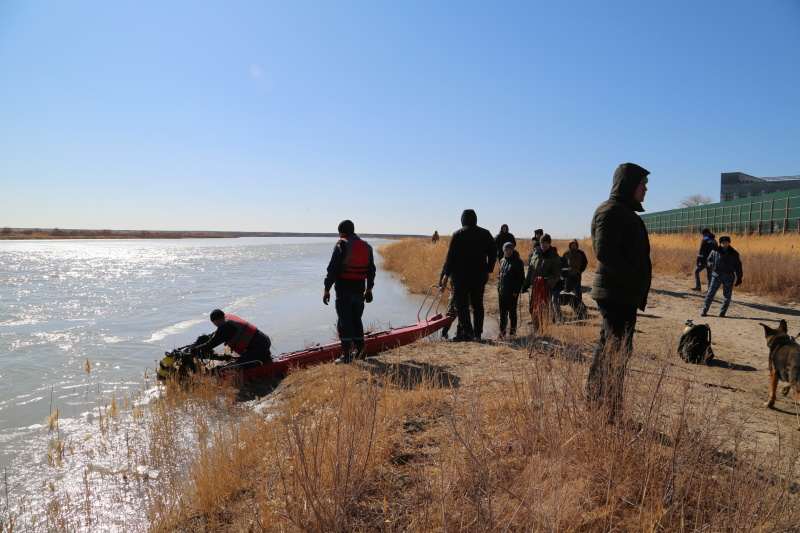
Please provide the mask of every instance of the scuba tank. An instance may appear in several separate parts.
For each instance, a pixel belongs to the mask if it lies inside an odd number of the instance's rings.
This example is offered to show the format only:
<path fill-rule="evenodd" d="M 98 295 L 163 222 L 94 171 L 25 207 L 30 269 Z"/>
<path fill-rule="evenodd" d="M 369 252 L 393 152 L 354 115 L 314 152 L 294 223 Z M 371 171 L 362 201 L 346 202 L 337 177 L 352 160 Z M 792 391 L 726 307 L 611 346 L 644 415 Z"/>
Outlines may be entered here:
<path fill-rule="evenodd" d="M 171 352 L 165 352 L 164 356 L 159 363 L 156 374 L 159 380 L 165 380 L 173 369 L 178 358 L 179 354 L 175 354 L 179 350 L 174 350 Z"/>
<path fill-rule="evenodd" d="M 187 345 L 164 353 L 164 357 L 159 361 L 156 373 L 158 380 L 166 380 L 170 374 L 178 370 L 183 370 L 182 374 L 187 372 L 193 372 L 197 370 L 197 365 L 194 363 L 191 345 Z M 210 335 L 200 335 L 194 343 L 196 345 L 202 344 L 206 342 L 210 339 Z"/>

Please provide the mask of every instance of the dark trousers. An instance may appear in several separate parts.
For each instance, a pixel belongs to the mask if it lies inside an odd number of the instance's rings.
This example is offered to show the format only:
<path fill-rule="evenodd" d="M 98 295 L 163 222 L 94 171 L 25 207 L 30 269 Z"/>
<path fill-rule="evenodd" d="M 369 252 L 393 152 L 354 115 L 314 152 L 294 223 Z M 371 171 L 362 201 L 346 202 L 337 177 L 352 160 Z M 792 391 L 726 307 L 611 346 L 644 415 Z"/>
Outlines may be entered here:
<path fill-rule="evenodd" d="M 697 266 L 694 271 L 694 275 L 696 283 L 695 287 L 701 287 L 700 277 L 700 273 L 705 270 L 706 272 L 706 277 L 709 284 L 710 284 L 712 275 L 712 271 L 708 267 L 706 263 Z"/>
<path fill-rule="evenodd" d="M 499 323 L 501 335 L 512 334 L 516 334 L 518 316 L 517 315 L 517 306 L 519 295 L 514 295 L 513 293 L 505 294 L 498 292 L 498 297 L 500 317 Z M 510 331 L 506 329 L 510 320 Z"/>
<path fill-rule="evenodd" d="M 582 277 L 582 273 L 579 272 L 578 274 L 572 275 L 567 274 L 565 281 L 565 292 L 573 292 L 578 298 L 582 300 L 582 289 L 581 285 Z"/>
<path fill-rule="evenodd" d="M 267 335 L 260 331 L 258 331 L 251 341 L 246 350 L 239 356 L 234 359 L 229 363 L 220 367 L 219 370 L 223 370 L 233 367 L 242 369 L 246 369 L 253 366 L 257 366 L 271 362 L 271 341 Z"/>
<path fill-rule="evenodd" d="M 600 339 L 594 353 L 587 380 L 587 398 L 597 406 L 608 406 L 610 418 L 616 418 L 622 408 L 624 377 L 627 363 L 632 352 L 634 334 L 637 317 L 637 308 L 606 301 L 598 300 L 598 309 L 603 319 L 600 334 Z"/>
<path fill-rule="evenodd" d="M 485 288 L 485 283 L 470 284 L 458 282 L 454 286 L 454 293 L 458 318 L 464 336 L 471 337 L 476 337 L 481 335 L 483 331 L 484 315 L 484 306 L 483 299 Z M 474 318 L 474 325 L 470 315 L 470 303 L 472 307 Z"/>
<path fill-rule="evenodd" d="M 352 292 L 336 291 L 335 307 L 337 314 L 337 329 L 343 352 L 343 356 L 347 358 L 353 346 L 358 350 L 363 349 L 364 343 L 364 334 L 362 320 L 365 302 L 363 292 Z"/>

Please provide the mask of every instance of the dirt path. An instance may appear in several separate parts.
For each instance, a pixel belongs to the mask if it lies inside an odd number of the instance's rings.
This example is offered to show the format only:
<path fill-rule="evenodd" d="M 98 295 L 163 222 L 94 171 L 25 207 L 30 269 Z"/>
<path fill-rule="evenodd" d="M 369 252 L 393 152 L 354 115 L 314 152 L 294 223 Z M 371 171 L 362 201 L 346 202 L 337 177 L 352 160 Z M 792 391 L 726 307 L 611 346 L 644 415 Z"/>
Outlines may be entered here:
<path fill-rule="evenodd" d="M 733 300 L 725 318 L 718 317 L 721 300 L 720 289 L 707 317 L 701 317 L 700 312 L 705 292 L 694 292 L 689 289 L 693 284 L 690 280 L 658 275 L 654 277 L 646 311 L 639 313 L 635 342 L 635 354 L 629 367 L 632 372 L 658 371 L 651 358 L 669 361 L 673 376 L 693 385 L 704 394 L 719 394 L 726 404 L 734 406 L 738 421 L 747 433 L 745 440 L 754 445 L 776 446 L 779 436 L 800 445 L 800 406 L 795 406 L 793 398 L 779 395 L 773 410 L 761 407 L 769 393 L 768 351 L 761 322 L 776 328 L 780 318 L 787 319 L 790 336 L 800 333 L 800 308 L 794 303 L 778 303 L 734 289 Z M 676 348 L 688 318 L 696 324 L 708 323 L 712 332 L 712 345 L 715 357 L 708 366 L 684 363 L 677 355 Z M 584 302 L 589 306 L 591 315 L 588 325 L 594 330 L 586 332 L 595 342 L 600 321 L 594 301 L 584 292 Z M 497 317 L 496 287 L 487 285 L 485 301 L 488 316 Z M 587 272 L 584 276 L 584 290 L 588 292 L 594 273 Z M 590 346 L 583 346 L 579 350 L 584 359 L 590 357 Z M 497 334 L 487 327 L 487 338 Z M 520 334 L 524 336 L 528 331 L 521 325 Z M 523 325 L 528 316 L 519 319 Z"/>
<path fill-rule="evenodd" d="M 779 431 L 784 438 L 799 440 L 797 409 L 792 398 L 779 395 L 773 411 L 760 406 L 767 399 L 769 386 L 768 351 L 761 322 L 776 328 L 780 318 L 787 319 L 790 335 L 800 332 L 800 311 L 794 303 L 781 304 L 734 290 L 733 301 L 725 317 L 718 317 L 721 300 L 721 289 L 718 293 L 707 317 L 700 317 L 700 311 L 705 293 L 690 291 L 691 281 L 663 276 L 655 276 L 646 310 L 638 316 L 636 344 L 643 349 L 656 352 L 666 345 L 674 352 L 686 319 L 692 319 L 695 324 L 706 323 L 711 327 L 715 358 L 709 366 L 686 364 L 675 355 L 675 364 L 682 368 L 687 379 L 704 384 L 719 386 L 727 400 L 737 405 L 746 429 L 750 432 L 747 441 L 775 444 Z"/>

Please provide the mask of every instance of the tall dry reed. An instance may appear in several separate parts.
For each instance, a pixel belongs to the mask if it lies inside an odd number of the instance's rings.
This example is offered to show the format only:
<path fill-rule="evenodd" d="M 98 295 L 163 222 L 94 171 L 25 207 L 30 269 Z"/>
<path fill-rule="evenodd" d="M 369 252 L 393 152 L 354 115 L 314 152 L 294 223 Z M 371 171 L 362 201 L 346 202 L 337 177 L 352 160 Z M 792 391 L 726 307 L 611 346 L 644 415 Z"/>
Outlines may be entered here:
<path fill-rule="evenodd" d="M 782 302 L 800 301 L 800 236 L 793 234 L 781 235 L 764 235 L 732 236 L 732 246 L 740 253 L 743 264 L 744 282 L 738 289 L 755 295 L 770 297 Z M 436 283 L 447 251 L 450 237 L 443 237 L 438 244 L 432 244 L 426 239 L 407 239 L 381 246 L 378 251 L 384 259 L 384 268 L 399 274 L 412 292 L 424 292 L 432 284 Z M 650 238 L 652 263 L 654 273 L 685 279 L 688 284 L 694 285 L 693 273 L 700 240 L 699 235 L 681 234 L 662 235 L 652 234 Z M 579 240 L 579 246 L 586 253 L 590 270 L 595 268 L 596 262 L 590 238 Z M 531 249 L 531 240 L 519 239 L 517 249 L 525 261 Z M 561 255 L 568 249 L 568 240 L 554 240 L 553 244 Z M 705 285 L 705 273 L 700 277 Z M 492 279 L 496 278 L 496 267 Z"/>
<path fill-rule="evenodd" d="M 486 357 L 503 356 L 513 368 L 505 377 L 490 374 L 462 386 L 453 386 L 409 349 L 412 362 L 400 352 L 397 364 L 315 368 L 289 378 L 280 400 L 266 414 L 243 420 L 218 439 L 193 465 L 184 481 L 182 505 L 159 517 L 153 531 L 774 531 L 794 527 L 800 517 L 792 494 L 795 481 L 792 471 L 797 452 L 764 453 L 745 444 L 738 411 L 705 388 L 672 374 L 671 354 L 654 354 L 655 359 L 633 362 L 627 381 L 629 418 L 609 426 L 606 412 L 589 410 L 581 394 L 585 366 L 560 349 L 529 361 L 525 352 L 517 359 L 503 346 L 487 349 Z"/>

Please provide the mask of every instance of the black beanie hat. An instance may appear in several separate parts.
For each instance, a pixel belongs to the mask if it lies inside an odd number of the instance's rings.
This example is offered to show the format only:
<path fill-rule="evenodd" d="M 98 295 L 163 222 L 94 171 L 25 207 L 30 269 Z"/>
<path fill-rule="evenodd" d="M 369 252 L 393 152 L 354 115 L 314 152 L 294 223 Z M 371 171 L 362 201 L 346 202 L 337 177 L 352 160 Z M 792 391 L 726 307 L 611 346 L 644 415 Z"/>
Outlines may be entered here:
<path fill-rule="evenodd" d="M 353 234 L 355 230 L 354 229 L 354 223 L 349 220 L 343 220 L 338 227 L 338 232 L 346 234 Z"/>

